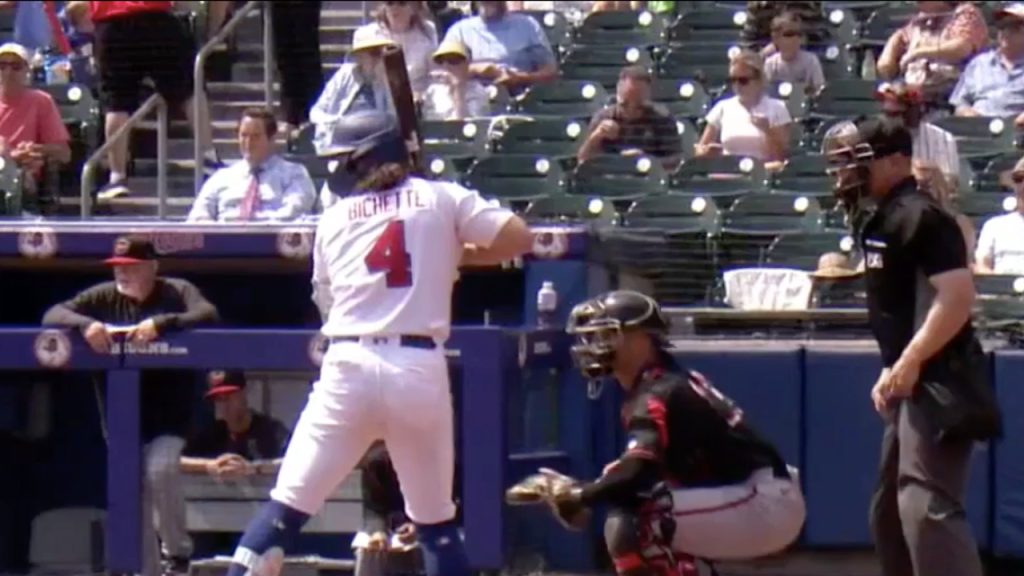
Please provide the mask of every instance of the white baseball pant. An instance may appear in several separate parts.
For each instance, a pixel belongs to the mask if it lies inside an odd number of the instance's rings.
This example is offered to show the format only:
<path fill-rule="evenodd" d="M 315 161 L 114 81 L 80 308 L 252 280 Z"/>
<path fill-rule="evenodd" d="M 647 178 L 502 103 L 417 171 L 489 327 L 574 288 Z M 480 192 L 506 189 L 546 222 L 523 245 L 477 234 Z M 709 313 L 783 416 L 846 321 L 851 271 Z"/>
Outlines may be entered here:
<path fill-rule="evenodd" d="M 456 515 L 452 497 L 454 466 L 453 413 L 446 359 L 441 344 L 432 350 L 401 346 L 398 337 L 367 336 L 357 342 L 333 341 L 324 356 L 319 379 L 314 385 L 288 446 L 271 498 L 307 514 L 316 514 L 329 494 L 349 475 L 375 440 L 383 439 L 390 455 L 404 496 L 407 516 L 418 524 L 434 524 L 450 520 Z"/>

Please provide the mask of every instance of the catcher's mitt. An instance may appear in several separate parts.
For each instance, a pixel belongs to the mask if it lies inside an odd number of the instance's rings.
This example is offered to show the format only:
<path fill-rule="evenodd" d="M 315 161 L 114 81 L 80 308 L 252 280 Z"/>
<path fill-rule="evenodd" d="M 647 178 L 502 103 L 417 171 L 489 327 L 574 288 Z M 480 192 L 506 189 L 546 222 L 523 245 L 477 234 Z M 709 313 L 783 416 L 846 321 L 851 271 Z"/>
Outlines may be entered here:
<path fill-rule="evenodd" d="M 538 473 L 528 477 L 506 490 L 506 502 L 511 505 L 525 505 L 546 503 L 562 525 L 571 530 L 580 530 L 588 524 L 591 510 L 579 501 L 578 491 L 574 490 L 578 484 L 576 480 L 550 469 L 541 468 Z"/>

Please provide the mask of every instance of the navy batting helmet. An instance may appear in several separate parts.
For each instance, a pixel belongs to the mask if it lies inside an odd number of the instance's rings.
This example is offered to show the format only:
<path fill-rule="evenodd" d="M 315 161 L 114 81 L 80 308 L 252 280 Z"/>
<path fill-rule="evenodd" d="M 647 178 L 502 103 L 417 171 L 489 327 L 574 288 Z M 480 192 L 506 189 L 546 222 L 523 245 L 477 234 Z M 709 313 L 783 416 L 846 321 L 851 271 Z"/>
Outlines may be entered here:
<path fill-rule="evenodd" d="M 330 175 L 327 181 L 328 187 L 332 193 L 342 196 L 349 194 L 355 190 L 357 183 L 378 166 L 389 163 L 409 164 L 409 153 L 398 127 L 396 118 L 388 113 L 374 110 L 342 116 L 334 125 L 330 146 L 318 155 L 323 158 L 328 158 L 338 161 L 330 165 Z"/>

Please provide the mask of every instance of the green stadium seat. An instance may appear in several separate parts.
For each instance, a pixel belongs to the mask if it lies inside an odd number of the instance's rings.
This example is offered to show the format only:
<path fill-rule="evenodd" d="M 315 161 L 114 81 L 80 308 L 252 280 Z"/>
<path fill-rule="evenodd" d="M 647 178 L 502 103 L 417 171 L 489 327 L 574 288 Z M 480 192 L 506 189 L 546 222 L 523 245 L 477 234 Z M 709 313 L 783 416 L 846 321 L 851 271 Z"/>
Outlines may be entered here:
<path fill-rule="evenodd" d="M 668 42 L 673 45 L 694 43 L 727 45 L 736 43 L 740 41 L 744 26 L 749 16 L 744 6 L 715 6 L 685 12 L 669 25 L 667 32 Z"/>
<path fill-rule="evenodd" d="M 668 177 L 657 158 L 641 156 L 601 155 L 590 159 L 577 165 L 573 173 L 570 194 L 614 200 L 633 200 L 647 196 L 667 193 Z"/>
<path fill-rule="evenodd" d="M 778 237 L 768 246 L 765 256 L 765 264 L 795 268 L 810 271 L 816 270 L 820 256 L 828 252 L 840 252 L 848 254 L 855 252 L 855 242 L 849 234 L 833 231 L 825 231 L 783 235 Z"/>
<path fill-rule="evenodd" d="M 859 76 L 857 68 L 857 60 L 854 54 L 843 44 L 832 44 L 820 50 L 815 51 L 818 55 L 826 82 L 841 80 L 855 79 Z"/>
<path fill-rule="evenodd" d="M 1002 177 L 1003 173 L 1011 171 L 1022 156 L 1021 152 L 1014 151 L 1001 154 L 989 160 L 985 167 L 976 175 L 976 183 L 975 187 L 978 192 L 989 193 L 987 192 L 1002 193 L 1007 191 L 1008 187 L 1003 184 Z"/>
<path fill-rule="evenodd" d="M 566 79 L 590 81 L 600 83 L 608 90 L 613 90 L 622 68 L 629 65 L 638 65 L 653 70 L 654 63 L 651 55 L 644 47 L 576 46 L 569 50 L 562 62 L 561 67 L 562 77 Z"/>
<path fill-rule="evenodd" d="M 23 189 L 20 171 L 12 160 L 0 156 L 0 215 L 20 217 L 24 207 Z"/>
<path fill-rule="evenodd" d="M 312 124 L 305 124 L 295 136 L 288 141 L 287 146 L 287 152 L 298 155 L 315 155 L 316 151 L 313 143 L 315 135 L 316 126 Z"/>
<path fill-rule="evenodd" d="M 1018 275 L 999 275 L 979 274 L 974 276 L 976 290 L 978 295 L 975 307 L 980 316 L 987 320 L 993 321 L 1010 320 L 1024 320 L 1024 276 Z"/>
<path fill-rule="evenodd" d="M 562 160 L 564 164 L 573 165 L 578 148 L 587 136 L 588 122 L 569 118 L 536 118 L 532 120 L 511 122 L 503 128 L 495 143 L 496 152 L 503 154 L 534 154 Z"/>
<path fill-rule="evenodd" d="M 918 10 L 914 3 L 901 3 L 891 2 L 876 10 L 866 21 L 861 32 L 861 43 L 866 46 L 882 48 L 893 33 L 907 23 L 911 18 L 917 14 Z"/>
<path fill-rule="evenodd" d="M 465 172 L 475 159 L 470 156 L 464 156 L 458 157 L 437 155 L 429 153 L 424 154 L 423 167 L 426 176 L 432 179 L 446 181 L 457 182 L 461 181 Z"/>
<path fill-rule="evenodd" d="M 426 165 L 430 173 L 439 176 L 452 174 L 451 170 L 457 173 L 463 173 L 472 162 L 488 153 L 488 135 L 491 119 L 476 119 L 463 121 L 420 121 L 423 157 L 427 159 Z M 434 171 L 442 165 L 432 161 L 438 159 L 442 160 L 447 164 L 442 171 Z"/>
<path fill-rule="evenodd" d="M 516 200 L 529 201 L 548 196 L 564 195 L 568 179 L 562 168 L 557 162 L 539 155 L 498 155 L 485 157 L 473 164 L 465 175 L 464 182 L 470 188 L 477 190 L 486 197 L 493 197 L 504 200 Z"/>
<path fill-rule="evenodd" d="M 513 101 L 509 91 L 505 87 L 491 84 L 487 86 L 486 89 L 490 106 L 491 116 L 502 114 L 511 110 Z"/>
<path fill-rule="evenodd" d="M 819 154 L 808 153 L 793 156 L 789 160 L 783 170 L 774 175 L 770 183 L 772 193 L 788 195 L 806 195 L 816 198 L 823 207 L 830 207 L 834 204 L 833 193 L 834 179 L 825 173 L 827 163 L 824 157 Z"/>
<path fill-rule="evenodd" d="M 1015 133 L 1012 119 L 1008 119 L 977 117 L 948 117 L 935 120 L 935 125 L 948 131 L 956 138 L 958 152 L 961 158 L 965 158 L 977 161 L 978 159 L 985 160 L 1013 150 L 1015 146 Z"/>
<path fill-rule="evenodd" d="M 991 193 L 989 194 L 975 194 L 959 195 L 953 200 L 961 213 L 970 218 L 976 230 L 980 232 L 983 225 L 991 217 L 1015 210 L 1017 206 L 1016 196 L 1009 194 L 1001 194 Z"/>
<path fill-rule="evenodd" d="M 677 131 L 681 140 L 682 156 L 683 160 L 692 158 L 695 152 L 695 146 L 699 139 L 699 133 L 694 123 L 689 120 L 684 118 L 676 119 Z"/>
<path fill-rule="evenodd" d="M 672 193 L 685 193 L 712 197 L 721 205 L 728 204 L 738 197 L 748 193 L 767 190 L 767 178 L 763 163 L 755 159 L 736 156 L 720 156 L 716 157 L 696 157 L 685 160 L 671 176 L 669 182 L 669 188 Z"/>
<path fill-rule="evenodd" d="M 767 249 L 780 236 L 790 234 L 801 234 L 822 231 L 822 216 L 820 205 L 811 197 L 793 197 L 774 195 L 751 194 L 737 199 L 728 210 L 723 213 L 721 233 L 719 241 L 720 261 L 724 267 L 739 267 L 763 264 Z"/>
<path fill-rule="evenodd" d="M 845 210 L 842 206 L 838 204 L 824 212 L 824 230 L 831 231 L 840 231 L 844 232 L 848 231 L 850 227 L 847 221 L 847 214 Z"/>
<path fill-rule="evenodd" d="M 786 105 L 791 117 L 795 120 L 798 120 L 805 117 L 809 111 L 809 104 L 806 85 L 801 83 L 779 82 L 773 84 L 770 88 L 770 96 L 783 101 Z"/>
<path fill-rule="evenodd" d="M 722 91 L 728 82 L 728 56 L 730 47 L 712 44 L 692 45 L 673 47 L 663 53 L 657 63 L 656 73 L 659 78 L 691 78 L 703 84 L 708 91 L 715 92 Z"/>
<path fill-rule="evenodd" d="M 575 36 L 575 45 L 600 46 L 653 46 L 665 43 L 666 35 L 664 18 L 646 10 L 638 11 L 631 10 L 623 11 L 606 11 L 590 12 L 577 29 Z"/>
<path fill-rule="evenodd" d="M 549 196 L 532 201 L 524 212 L 524 217 L 533 224 L 553 224 L 590 223 L 611 225 L 617 216 L 612 203 L 595 198 L 589 198 L 581 196 Z"/>
<path fill-rule="evenodd" d="M 682 117 L 695 121 L 702 120 L 706 113 L 710 102 L 710 98 L 702 83 L 689 79 L 665 79 L 655 79 L 652 86 L 651 99 L 662 106 L 673 116 Z"/>
<path fill-rule="evenodd" d="M 664 195 L 642 198 L 634 202 L 624 217 L 623 224 L 631 228 L 653 228 L 671 230 L 701 230 L 710 235 L 716 233 L 720 222 L 720 213 L 711 199 L 693 195 L 679 194 L 675 195 Z"/>
<path fill-rule="evenodd" d="M 849 79 L 829 82 L 818 96 L 813 107 L 812 116 L 822 118 L 840 117 L 845 118 L 875 114 L 881 111 L 880 102 L 876 99 L 877 83 L 871 80 Z"/>
<path fill-rule="evenodd" d="M 554 82 L 536 85 L 532 87 L 518 99 L 517 111 L 535 116 L 553 116 L 579 118 L 587 120 L 609 102 L 609 94 L 601 83 L 588 80 L 561 79 Z"/>
<path fill-rule="evenodd" d="M 525 10 L 520 13 L 526 14 L 532 17 L 539 23 L 552 47 L 565 47 L 572 44 L 571 27 L 564 13 L 556 11 L 532 10 Z"/>

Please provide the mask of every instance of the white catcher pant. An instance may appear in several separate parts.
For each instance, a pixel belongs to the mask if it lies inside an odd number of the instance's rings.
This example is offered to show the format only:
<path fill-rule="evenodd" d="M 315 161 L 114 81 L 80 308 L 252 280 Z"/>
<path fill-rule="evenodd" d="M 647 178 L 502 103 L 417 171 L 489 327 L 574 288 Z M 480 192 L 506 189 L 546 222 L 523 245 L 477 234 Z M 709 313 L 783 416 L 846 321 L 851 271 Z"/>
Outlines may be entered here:
<path fill-rule="evenodd" d="M 324 357 L 319 380 L 315 383 L 292 436 L 271 498 L 310 515 L 316 514 L 328 496 L 352 471 L 374 440 L 383 439 L 390 454 L 406 503 L 406 515 L 416 523 L 435 524 L 455 518 L 455 508 L 452 498 L 454 466 L 453 413 L 447 365 L 442 345 L 430 350 L 399 346 L 398 338 L 363 337 L 361 342 L 333 342 Z"/>
<path fill-rule="evenodd" d="M 673 514 L 676 525 L 672 546 L 674 550 L 699 558 L 710 560 L 746 560 L 770 555 L 779 552 L 795 541 L 803 527 L 806 511 L 798 474 L 795 468 L 789 468 L 793 480 L 776 478 L 771 469 L 757 470 L 746 483 L 722 487 L 672 490 Z"/>

